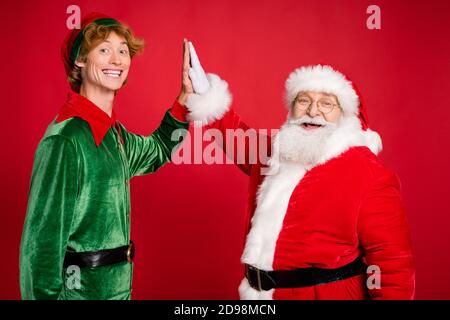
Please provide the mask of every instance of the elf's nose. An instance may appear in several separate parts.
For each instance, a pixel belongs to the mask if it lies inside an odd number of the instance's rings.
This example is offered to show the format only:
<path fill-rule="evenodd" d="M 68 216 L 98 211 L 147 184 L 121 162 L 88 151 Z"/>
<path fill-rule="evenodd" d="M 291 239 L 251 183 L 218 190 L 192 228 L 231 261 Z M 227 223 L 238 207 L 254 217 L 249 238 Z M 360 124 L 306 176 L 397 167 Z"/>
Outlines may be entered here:
<path fill-rule="evenodd" d="M 110 57 L 110 63 L 116 65 L 121 65 L 122 61 L 121 60 L 120 55 L 115 52 L 113 52 Z"/>

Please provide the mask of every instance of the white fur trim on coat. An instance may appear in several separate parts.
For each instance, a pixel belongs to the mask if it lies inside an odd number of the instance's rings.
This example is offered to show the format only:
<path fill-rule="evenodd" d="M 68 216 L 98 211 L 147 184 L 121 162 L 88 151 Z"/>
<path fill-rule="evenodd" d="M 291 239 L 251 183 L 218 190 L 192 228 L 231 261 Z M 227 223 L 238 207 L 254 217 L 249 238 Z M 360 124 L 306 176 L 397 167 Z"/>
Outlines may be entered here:
<path fill-rule="evenodd" d="M 341 154 L 346 151 L 351 147 L 360 146 L 367 146 L 376 156 L 382 149 L 382 142 L 378 133 L 369 129 L 365 130 L 362 130 L 360 121 L 356 116 L 352 115 L 353 116 L 345 116 L 340 119 L 339 127 L 329 138 L 326 144 L 323 156 L 320 159 L 317 164 L 321 164 Z"/>
<path fill-rule="evenodd" d="M 187 116 L 188 121 L 201 122 L 201 125 L 205 125 L 213 122 L 221 118 L 228 111 L 231 104 L 232 98 L 231 94 L 228 89 L 228 84 L 218 76 L 210 73 L 211 74 L 206 74 L 210 84 L 208 91 L 202 94 L 191 94 L 188 96 L 187 105 L 189 112 Z"/>
<path fill-rule="evenodd" d="M 358 115 L 359 98 L 348 79 L 341 73 L 335 70 L 330 66 L 314 65 L 316 66 L 304 66 L 293 71 L 289 76 L 285 83 L 286 95 L 286 103 L 289 110 L 292 104 L 300 91 L 309 91 L 324 92 L 336 95 L 341 106 L 345 113 Z"/>
<path fill-rule="evenodd" d="M 273 262 L 276 244 L 283 222 L 289 202 L 290 197 L 293 191 L 306 172 L 306 168 L 302 165 L 291 163 L 282 163 L 277 165 L 276 169 L 278 173 L 273 175 L 266 176 L 258 191 L 257 198 L 257 207 L 251 222 L 252 224 L 251 230 L 247 236 L 244 252 L 241 258 L 242 263 L 252 265 L 263 270 L 273 270 Z M 268 291 L 258 291 L 249 286 L 248 280 L 244 277 L 239 288 L 239 294 L 241 299 L 246 300 L 263 300 L 272 299 L 273 289 Z"/>

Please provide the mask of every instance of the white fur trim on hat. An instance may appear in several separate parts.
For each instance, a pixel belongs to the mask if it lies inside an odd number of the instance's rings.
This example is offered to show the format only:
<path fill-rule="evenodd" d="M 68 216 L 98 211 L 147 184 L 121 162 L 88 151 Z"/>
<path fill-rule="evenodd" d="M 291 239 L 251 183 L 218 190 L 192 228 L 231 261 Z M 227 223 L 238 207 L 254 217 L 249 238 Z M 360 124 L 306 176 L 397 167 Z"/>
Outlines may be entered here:
<path fill-rule="evenodd" d="M 313 66 L 307 66 L 301 67 L 293 71 L 289 76 L 285 84 L 286 92 L 286 101 L 289 109 L 299 92 L 304 91 L 309 91 L 324 92 L 336 95 L 340 105 L 345 113 L 358 115 L 359 98 L 348 79 L 341 73 L 335 70 L 331 66 L 323 65 L 317 65 Z"/>
<path fill-rule="evenodd" d="M 218 76 L 210 73 L 207 76 L 210 86 L 207 92 L 200 94 L 189 94 L 187 101 L 187 107 L 189 111 L 187 117 L 188 121 L 199 121 L 203 125 L 209 124 L 219 119 L 228 111 L 232 101 L 232 96 L 228 89 L 228 84 Z"/>

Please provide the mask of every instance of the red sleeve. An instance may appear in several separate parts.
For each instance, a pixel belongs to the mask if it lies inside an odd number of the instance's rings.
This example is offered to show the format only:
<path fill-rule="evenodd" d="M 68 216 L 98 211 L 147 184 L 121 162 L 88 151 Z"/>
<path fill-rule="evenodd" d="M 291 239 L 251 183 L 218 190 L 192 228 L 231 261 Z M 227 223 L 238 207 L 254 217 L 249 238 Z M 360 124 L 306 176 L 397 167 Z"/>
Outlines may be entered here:
<path fill-rule="evenodd" d="M 251 128 L 241 120 L 240 116 L 231 108 L 222 118 L 206 126 L 205 129 L 219 129 L 223 138 L 223 143 L 222 147 L 227 156 L 246 174 L 250 176 L 252 164 L 253 165 L 261 162 L 261 158 L 268 155 L 270 152 L 270 137 L 267 135 L 262 135 L 258 130 Z M 266 153 L 265 156 L 261 154 Z"/>
<path fill-rule="evenodd" d="M 187 108 L 179 103 L 178 100 L 175 100 L 170 111 L 171 115 L 177 120 L 178 120 L 182 122 L 187 122 L 187 117 L 186 119 L 187 113 Z"/>
<path fill-rule="evenodd" d="M 369 293 L 372 299 L 413 299 L 415 286 L 415 275 L 409 229 L 404 212 L 400 191 L 400 184 L 396 175 L 384 170 L 373 182 L 365 199 L 362 204 L 358 224 L 358 234 L 368 266 L 373 265 L 380 267 L 381 285 L 379 289 L 369 289 Z"/>

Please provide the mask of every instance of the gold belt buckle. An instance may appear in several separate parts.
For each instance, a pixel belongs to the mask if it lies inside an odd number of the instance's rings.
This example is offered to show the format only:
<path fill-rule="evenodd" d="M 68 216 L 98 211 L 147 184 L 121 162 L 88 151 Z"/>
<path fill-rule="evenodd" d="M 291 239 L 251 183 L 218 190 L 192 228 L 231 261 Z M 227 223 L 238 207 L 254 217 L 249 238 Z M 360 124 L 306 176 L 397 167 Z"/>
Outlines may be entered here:
<path fill-rule="evenodd" d="M 261 281 L 260 270 L 259 268 L 256 268 L 257 275 L 258 287 L 258 291 L 262 291 Z"/>
<path fill-rule="evenodd" d="M 134 254 L 134 245 L 133 241 L 131 241 L 129 247 L 128 245 L 127 254 L 127 260 L 130 264 L 131 263 L 133 262 Z"/>

